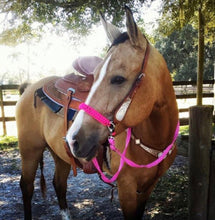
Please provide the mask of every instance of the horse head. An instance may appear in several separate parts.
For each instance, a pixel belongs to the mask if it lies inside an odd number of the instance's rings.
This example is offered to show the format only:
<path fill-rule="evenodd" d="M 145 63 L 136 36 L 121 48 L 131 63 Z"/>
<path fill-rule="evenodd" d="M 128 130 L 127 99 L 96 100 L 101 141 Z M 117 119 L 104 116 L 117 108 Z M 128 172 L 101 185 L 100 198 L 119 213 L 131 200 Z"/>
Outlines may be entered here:
<path fill-rule="evenodd" d="M 150 115 L 154 106 L 162 103 L 161 90 L 160 81 L 166 78 L 157 73 L 162 71 L 161 67 L 167 71 L 165 62 L 161 55 L 149 44 L 145 36 L 141 33 L 134 20 L 131 10 L 126 6 L 126 22 L 127 32 L 122 33 L 114 26 L 108 23 L 102 18 L 103 24 L 106 30 L 108 36 L 112 44 L 104 60 L 96 69 L 94 74 L 95 76 L 94 82 L 85 103 L 110 120 L 117 122 L 116 131 L 120 132 L 128 127 L 133 127 L 137 125 Z M 71 151 L 75 157 L 89 161 L 97 154 L 98 147 L 107 140 L 109 133 L 108 129 L 83 111 L 84 110 L 80 110 L 77 115 L 72 125 L 69 129 L 67 135 L 67 140 Z"/>

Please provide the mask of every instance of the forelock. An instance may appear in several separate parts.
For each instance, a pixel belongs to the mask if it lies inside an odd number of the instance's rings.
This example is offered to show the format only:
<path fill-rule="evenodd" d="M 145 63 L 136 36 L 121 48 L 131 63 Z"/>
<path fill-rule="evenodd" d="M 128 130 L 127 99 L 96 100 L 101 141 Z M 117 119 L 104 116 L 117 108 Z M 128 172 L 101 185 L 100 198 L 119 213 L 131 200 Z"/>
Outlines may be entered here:
<path fill-rule="evenodd" d="M 119 44 L 123 43 L 127 40 L 129 39 L 128 33 L 126 32 L 122 33 L 121 35 L 118 35 L 120 36 L 116 38 L 113 42 L 111 46 L 111 47 L 114 46 L 118 45 Z"/>

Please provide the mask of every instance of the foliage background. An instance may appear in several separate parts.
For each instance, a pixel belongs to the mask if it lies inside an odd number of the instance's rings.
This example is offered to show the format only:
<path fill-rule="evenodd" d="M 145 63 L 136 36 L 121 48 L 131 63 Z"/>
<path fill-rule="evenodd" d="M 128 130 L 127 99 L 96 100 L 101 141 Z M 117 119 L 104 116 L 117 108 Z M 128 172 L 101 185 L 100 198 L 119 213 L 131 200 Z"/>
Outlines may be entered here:
<path fill-rule="evenodd" d="M 78 1 L 74 0 L 37 0 L 33 1 L 25 0 L 0 0 L 0 14 L 3 18 L 2 25 L 2 29 L 0 33 L 0 44 L 13 47 L 27 42 L 30 46 L 35 41 L 40 42 L 47 33 L 55 34 L 61 37 L 66 33 L 74 44 L 80 43 L 82 38 L 93 32 L 93 27 L 98 24 L 100 11 L 104 15 L 106 19 L 116 25 L 121 29 L 124 27 L 124 5 L 127 4 L 132 10 L 138 25 L 163 55 L 167 62 L 170 71 L 174 80 L 196 80 L 197 66 L 198 40 L 198 12 L 201 7 L 204 20 L 205 40 L 204 57 L 201 58 L 204 60 L 204 79 L 212 79 L 215 60 L 215 4 L 214 0 L 135 0 L 106 0 L 102 1 L 96 0 L 82 0 Z M 148 35 L 142 15 L 144 13 L 143 6 L 149 9 L 153 2 L 159 2 L 159 16 L 156 25 L 152 24 L 154 31 Z M 11 76 L 11 73 L 0 71 L 1 78 L 10 77 L 10 81 L 13 82 L 17 80 Z M 19 80 L 26 79 L 26 70 L 22 69 L 19 73 Z M 21 54 L 12 54 L 10 58 L 19 59 Z M 99 54 L 104 56 L 107 46 Z M 41 78 L 44 75 L 40 74 Z"/>

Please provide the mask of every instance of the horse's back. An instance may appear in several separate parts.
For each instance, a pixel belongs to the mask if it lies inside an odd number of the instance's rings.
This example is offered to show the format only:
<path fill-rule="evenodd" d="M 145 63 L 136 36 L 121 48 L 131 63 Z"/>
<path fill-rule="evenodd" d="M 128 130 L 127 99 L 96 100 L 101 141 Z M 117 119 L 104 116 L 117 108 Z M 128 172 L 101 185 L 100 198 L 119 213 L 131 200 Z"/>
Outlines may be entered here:
<path fill-rule="evenodd" d="M 35 114 L 35 110 L 34 112 L 35 106 L 35 99 L 34 94 L 35 96 L 35 91 L 39 88 L 43 87 L 44 84 L 53 79 L 59 77 L 54 76 L 52 77 L 48 77 L 41 80 L 33 84 L 28 85 L 18 101 L 16 105 L 16 119 L 19 123 L 19 119 L 22 118 L 22 119 L 27 117 L 26 116 Z M 33 120 L 33 118 L 30 119 Z"/>

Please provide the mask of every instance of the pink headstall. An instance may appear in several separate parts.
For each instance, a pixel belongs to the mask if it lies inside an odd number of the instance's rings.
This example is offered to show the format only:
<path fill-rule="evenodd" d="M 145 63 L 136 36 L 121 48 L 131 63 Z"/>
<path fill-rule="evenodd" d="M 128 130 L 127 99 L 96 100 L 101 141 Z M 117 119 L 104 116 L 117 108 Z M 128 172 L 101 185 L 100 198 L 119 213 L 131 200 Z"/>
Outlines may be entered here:
<path fill-rule="evenodd" d="M 126 140 L 125 147 L 122 153 L 115 147 L 114 135 L 115 135 L 114 131 L 114 127 L 115 127 L 114 123 L 95 110 L 95 109 L 90 106 L 85 104 L 86 103 L 81 103 L 79 107 L 80 110 L 83 110 L 92 117 L 103 125 L 108 127 L 110 132 L 110 135 L 108 139 L 110 145 L 110 149 L 116 152 L 120 157 L 120 164 L 117 172 L 113 175 L 111 179 L 108 179 L 103 173 L 100 167 L 96 158 L 92 160 L 94 165 L 100 174 L 103 181 L 107 183 L 111 183 L 115 181 L 117 178 L 120 172 L 123 167 L 124 163 L 126 163 L 130 166 L 136 168 L 149 168 L 153 167 L 157 165 L 165 159 L 167 155 L 171 150 L 175 142 L 179 132 L 179 123 L 178 121 L 177 125 L 173 139 L 172 143 L 165 149 L 159 158 L 152 162 L 146 165 L 141 165 L 137 164 L 126 157 L 126 152 L 130 141 L 131 135 L 131 128 L 127 128 L 127 135 Z"/>

